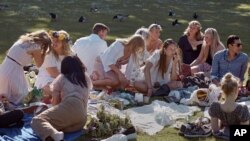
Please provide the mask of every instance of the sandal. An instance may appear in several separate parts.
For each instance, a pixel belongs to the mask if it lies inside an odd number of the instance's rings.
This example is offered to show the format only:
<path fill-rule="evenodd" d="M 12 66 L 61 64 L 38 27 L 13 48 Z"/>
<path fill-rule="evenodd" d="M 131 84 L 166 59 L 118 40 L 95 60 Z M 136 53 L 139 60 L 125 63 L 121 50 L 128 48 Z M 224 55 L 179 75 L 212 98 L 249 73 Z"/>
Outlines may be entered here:
<path fill-rule="evenodd" d="M 191 123 L 184 123 L 186 124 L 182 124 L 179 131 L 179 135 L 184 136 L 185 132 L 187 132 L 187 130 L 192 130 L 195 126 L 195 124 Z"/>
<path fill-rule="evenodd" d="M 191 123 L 183 124 L 180 129 L 179 134 L 180 135 L 184 136 L 185 137 L 191 138 L 196 137 L 207 137 L 211 135 L 212 134 L 212 130 L 210 124 L 211 122 L 209 118 L 205 117 L 201 117 L 199 118 L 193 123 Z"/>
<path fill-rule="evenodd" d="M 196 125 L 201 125 L 199 126 L 203 125 L 207 125 L 211 123 L 211 120 L 207 117 L 199 117 L 195 122 Z"/>
<path fill-rule="evenodd" d="M 184 135 L 184 136 L 189 138 L 200 137 L 207 137 L 211 135 L 212 134 L 212 130 L 210 126 L 204 125 L 200 126 L 196 126 L 191 130 L 185 130 Z"/>

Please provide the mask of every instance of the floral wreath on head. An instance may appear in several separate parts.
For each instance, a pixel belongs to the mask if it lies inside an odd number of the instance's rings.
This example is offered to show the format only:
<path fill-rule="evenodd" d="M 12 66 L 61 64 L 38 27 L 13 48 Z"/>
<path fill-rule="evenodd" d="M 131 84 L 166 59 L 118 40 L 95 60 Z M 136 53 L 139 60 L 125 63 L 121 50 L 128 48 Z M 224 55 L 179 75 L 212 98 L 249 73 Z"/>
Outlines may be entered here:
<path fill-rule="evenodd" d="M 65 41 L 69 42 L 70 40 L 69 36 L 62 32 L 58 31 L 49 31 L 49 35 L 52 37 L 56 38 L 61 41 L 65 40 Z"/>

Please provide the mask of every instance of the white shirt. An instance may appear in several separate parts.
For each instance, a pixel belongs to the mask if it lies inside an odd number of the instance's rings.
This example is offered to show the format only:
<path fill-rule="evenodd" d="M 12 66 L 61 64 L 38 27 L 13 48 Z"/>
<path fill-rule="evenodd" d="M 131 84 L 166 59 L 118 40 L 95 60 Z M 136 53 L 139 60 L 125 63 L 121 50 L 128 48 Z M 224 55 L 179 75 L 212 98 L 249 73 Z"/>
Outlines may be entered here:
<path fill-rule="evenodd" d="M 107 43 L 96 34 L 91 34 L 90 36 L 84 37 L 81 38 L 76 41 L 73 46 L 72 49 L 77 55 L 85 66 L 86 66 L 88 75 L 89 74 L 92 74 L 94 64 L 96 57 L 100 55 L 106 48 L 107 50 Z"/>
<path fill-rule="evenodd" d="M 143 55 L 138 55 L 137 54 L 139 63 L 134 62 L 133 56 L 130 57 L 129 60 L 128 64 L 126 66 L 125 75 L 127 79 L 132 80 L 143 80 L 144 78 L 144 71 L 143 73 L 144 66 L 140 67 L 153 53 L 151 55 L 145 48 Z"/>
<path fill-rule="evenodd" d="M 36 79 L 35 85 L 38 89 L 42 88 L 49 83 L 50 83 L 56 78 L 51 77 L 47 70 L 46 69 L 46 68 L 55 67 L 58 69 L 59 73 L 61 72 L 61 63 L 63 59 L 66 56 L 61 55 L 60 54 L 58 59 L 56 59 L 56 58 L 51 51 L 50 53 L 46 55 L 44 61 L 42 65 L 39 69 L 39 72 Z"/>
<path fill-rule="evenodd" d="M 124 55 L 124 47 L 121 42 L 120 42 L 116 40 L 116 41 L 111 44 L 110 47 L 105 50 L 100 56 L 100 58 L 102 62 L 104 69 L 105 72 L 107 72 L 111 70 L 111 68 L 109 66 L 113 64 L 116 64 L 117 60 Z"/>
<path fill-rule="evenodd" d="M 173 60 L 171 60 L 169 65 L 168 68 L 167 72 L 165 73 L 163 79 L 161 74 L 158 70 L 158 64 L 160 57 L 160 50 L 156 50 L 153 55 L 148 58 L 147 61 L 152 63 L 153 65 L 150 71 L 151 77 L 151 82 L 153 86 L 155 82 L 159 82 L 161 86 L 162 85 L 165 84 L 171 81 L 171 72 L 172 68 Z"/>

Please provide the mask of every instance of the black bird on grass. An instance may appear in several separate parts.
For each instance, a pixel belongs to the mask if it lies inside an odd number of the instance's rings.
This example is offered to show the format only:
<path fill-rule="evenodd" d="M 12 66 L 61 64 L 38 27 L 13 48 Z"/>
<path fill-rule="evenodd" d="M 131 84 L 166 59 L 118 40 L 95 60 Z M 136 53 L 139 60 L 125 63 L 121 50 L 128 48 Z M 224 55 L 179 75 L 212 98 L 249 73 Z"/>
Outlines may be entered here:
<path fill-rule="evenodd" d="M 3 10 L 5 10 L 3 9 L 10 7 L 6 4 L 0 4 L 0 11 Z"/>
<path fill-rule="evenodd" d="M 113 20 L 119 20 L 121 22 L 127 18 L 128 18 L 129 15 L 127 14 L 128 15 L 120 14 L 115 14 L 117 15 L 113 16 Z"/>
<path fill-rule="evenodd" d="M 170 9 L 168 15 L 170 16 L 174 16 L 176 14 L 171 10 Z"/>
<path fill-rule="evenodd" d="M 53 13 L 49 13 L 50 16 L 52 20 L 56 20 L 57 18 L 57 14 Z"/>
<path fill-rule="evenodd" d="M 82 23 L 86 21 L 86 18 L 82 16 L 81 16 L 78 21 L 78 22 Z"/>
<path fill-rule="evenodd" d="M 97 13 L 99 11 L 97 7 L 95 6 L 94 6 L 90 8 L 90 12 L 95 13 Z"/>
<path fill-rule="evenodd" d="M 198 16 L 196 12 L 193 14 L 193 19 L 198 19 L 199 16 Z"/>
<path fill-rule="evenodd" d="M 181 23 L 177 20 L 179 19 L 174 19 L 176 20 L 172 22 L 172 26 L 180 25 Z"/>

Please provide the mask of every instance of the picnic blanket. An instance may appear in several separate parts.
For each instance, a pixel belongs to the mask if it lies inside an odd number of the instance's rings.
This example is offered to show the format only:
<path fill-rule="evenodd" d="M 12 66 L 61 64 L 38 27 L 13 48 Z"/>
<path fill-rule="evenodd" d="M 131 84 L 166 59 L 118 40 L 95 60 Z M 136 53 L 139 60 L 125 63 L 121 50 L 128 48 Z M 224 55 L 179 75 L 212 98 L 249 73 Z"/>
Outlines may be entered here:
<path fill-rule="evenodd" d="M 163 101 L 155 100 L 149 105 L 128 109 L 124 111 L 127 115 L 128 114 L 131 120 L 133 125 L 135 126 L 137 131 L 140 131 L 146 133 L 150 135 L 153 135 L 160 131 L 165 127 L 163 126 L 171 125 L 178 119 L 184 119 L 188 116 L 192 116 L 196 111 L 200 111 L 201 110 L 197 106 L 193 106 L 179 105 L 175 103 L 167 103 Z"/>
<path fill-rule="evenodd" d="M 38 141 L 40 140 L 38 136 L 35 134 L 30 125 L 31 120 L 33 116 L 31 115 L 25 114 L 23 120 L 25 123 L 23 127 L 21 128 L 0 128 L 0 141 Z M 83 133 L 83 130 L 79 130 L 81 131 L 78 131 L 70 133 L 66 133 L 64 138 L 68 141 L 73 141 L 80 137 Z"/>

